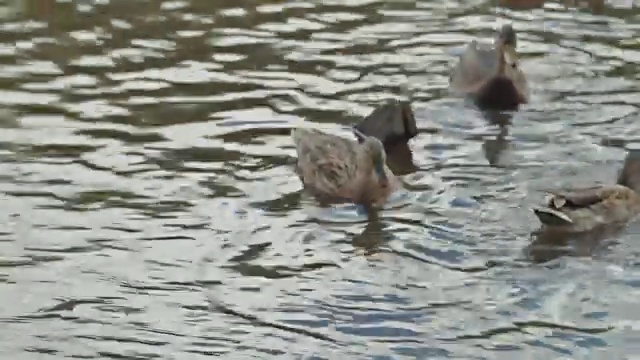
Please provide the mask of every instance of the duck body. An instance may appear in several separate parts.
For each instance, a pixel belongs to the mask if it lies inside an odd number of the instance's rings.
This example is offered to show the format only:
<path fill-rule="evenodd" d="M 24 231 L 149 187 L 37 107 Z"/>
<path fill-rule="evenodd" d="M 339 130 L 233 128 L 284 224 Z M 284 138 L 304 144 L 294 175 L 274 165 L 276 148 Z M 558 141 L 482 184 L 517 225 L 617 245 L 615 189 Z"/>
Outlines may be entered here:
<path fill-rule="evenodd" d="M 516 108 L 521 104 L 528 102 L 529 94 L 528 83 L 524 74 L 520 68 L 516 52 L 516 35 L 511 25 L 504 25 L 500 31 L 494 44 L 482 44 L 475 40 L 468 44 L 450 75 L 450 89 L 456 94 L 473 98 L 479 105 L 486 108 L 509 109 Z"/>
<path fill-rule="evenodd" d="M 320 201 L 322 205 L 333 203 L 353 202 L 357 204 L 375 207 L 381 207 L 392 193 L 400 187 L 400 183 L 385 163 L 386 158 L 383 145 L 380 141 L 372 137 L 364 136 L 361 143 L 322 132 L 318 130 L 297 128 L 292 131 L 292 136 L 298 156 L 296 171 L 305 188 Z"/>
<path fill-rule="evenodd" d="M 573 232 L 582 232 L 591 230 L 602 225 L 622 225 L 630 221 L 640 214 L 640 150 L 630 150 L 627 155 L 623 166 L 618 176 L 616 184 L 608 185 L 603 185 L 566 191 L 546 191 L 551 195 L 546 205 L 534 208 L 533 211 L 541 222 L 544 228 Z"/>
<path fill-rule="evenodd" d="M 417 136 L 418 132 L 413 110 L 409 101 L 400 101 L 393 99 L 380 106 L 375 109 L 359 123 L 354 128 L 367 136 L 371 136 L 376 138 L 381 141 L 387 150 L 392 149 L 399 144 L 407 144 L 409 140 Z"/>
<path fill-rule="evenodd" d="M 625 223 L 629 221 L 640 213 L 640 195 L 628 187 L 620 184 L 605 185 L 573 190 L 565 192 L 553 191 L 548 191 L 551 196 L 546 206 L 533 208 L 534 212 L 545 227 L 577 232 L 587 231 L 602 225 Z"/>

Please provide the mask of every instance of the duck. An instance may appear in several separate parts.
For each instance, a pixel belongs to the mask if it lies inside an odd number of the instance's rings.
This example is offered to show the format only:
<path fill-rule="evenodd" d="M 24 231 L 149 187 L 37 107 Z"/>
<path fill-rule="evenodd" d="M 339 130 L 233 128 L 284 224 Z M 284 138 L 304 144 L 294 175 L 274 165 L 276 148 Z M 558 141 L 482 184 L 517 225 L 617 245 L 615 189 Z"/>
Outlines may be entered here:
<path fill-rule="evenodd" d="M 613 225 L 626 224 L 640 213 L 640 149 L 628 153 L 616 183 L 562 191 L 545 190 L 550 195 L 547 202 L 544 206 L 533 207 L 533 211 L 542 224 L 543 229 L 557 230 L 575 233 L 590 231 L 602 225 Z"/>
<path fill-rule="evenodd" d="M 452 68 L 449 80 L 451 92 L 461 95 L 471 97 L 480 106 L 487 109 L 497 109 L 504 110 L 517 109 L 519 105 L 527 103 L 530 97 L 527 79 L 520 67 L 516 50 L 517 42 L 517 34 L 511 24 L 504 24 L 497 35 L 493 45 L 481 44 L 474 40 L 467 45 L 456 66 Z"/>
<path fill-rule="evenodd" d="M 292 130 L 291 134 L 297 153 L 296 173 L 307 190 L 318 199 L 322 206 L 334 203 L 351 202 L 369 209 L 382 207 L 390 195 L 400 188 L 400 182 L 387 166 L 386 161 L 386 154 L 383 143 L 373 136 L 367 136 L 354 127 L 353 131 L 358 139 L 352 140 L 326 133 L 316 129 L 306 128 L 297 128 Z"/>
<path fill-rule="evenodd" d="M 410 101 L 403 101 L 392 99 L 376 108 L 367 116 L 354 126 L 355 128 L 362 133 L 376 138 L 382 142 L 387 152 L 398 145 L 408 144 L 409 140 L 417 136 L 418 131 L 414 114 Z"/>

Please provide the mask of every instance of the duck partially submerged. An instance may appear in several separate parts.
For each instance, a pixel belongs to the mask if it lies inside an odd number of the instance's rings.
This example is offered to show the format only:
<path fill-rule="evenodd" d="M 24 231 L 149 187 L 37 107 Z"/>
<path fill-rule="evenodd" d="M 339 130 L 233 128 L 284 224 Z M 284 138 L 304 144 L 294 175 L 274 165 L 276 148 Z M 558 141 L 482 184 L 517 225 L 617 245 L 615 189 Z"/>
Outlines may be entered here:
<path fill-rule="evenodd" d="M 297 128 L 291 131 L 298 155 L 297 172 L 305 188 L 324 205 L 331 203 L 351 202 L 369 207 L 381 207 L 390 195 L 400 187 L 400 183 L 386 164 L 386 156 L 383 144 L 376 138 L 364 135 L 355 128 L 354 132 L 362 142 L 350 140 L 322 132 L 318 130 Z"/>
<path fill-rule="evenodd" d="M 355 129 L 368 136 L 374 137 L 381 141 L 387 151 L 394 148 L 397 144 L 406 144 L 411 139 L 418 135 L 418 131 L 412 107 L 409 101 L 400 101 L 392 99 L 375 109 L 359 123 L 355 125 Z"/>
<path fill-rule="evenodd" d="M 588 231 L 600 225 L 618 224 L 628 222 L 640 213 L 640 151 L 633 151 L 628 153 L 622 170 L 618 178 L 617 184 L 596 186 L 568 191 L 546 191 L 551 195 L 546 205 L 533 208 L 534 212 L 544 227 L 573 232 L 579 232 Z"/>
<path fill-rule="evenodd" d="M 450 78 L 450 88 L 455 93 L 473 98 L 481 107 L 500 109 L 515 109 L 521 104 L 528 102 L 529 96 L 528 84 L 525 75 L 520 68 L 516 50 L 517 42 L 517 36 L 512 26 L 506 23 L 499 31 L 493 45 L 481 44 L 474 40 L 468 44 L 457 65 L 453 68 Z"/>

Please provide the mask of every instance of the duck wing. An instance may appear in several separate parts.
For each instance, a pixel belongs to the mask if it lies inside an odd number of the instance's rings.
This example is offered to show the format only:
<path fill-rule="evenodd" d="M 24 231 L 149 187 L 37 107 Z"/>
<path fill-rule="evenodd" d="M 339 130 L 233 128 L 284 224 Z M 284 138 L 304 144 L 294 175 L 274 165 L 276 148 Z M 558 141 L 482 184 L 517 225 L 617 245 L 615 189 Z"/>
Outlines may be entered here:
<path fill-rule="evenodd" d="M 355 188 L 354 183 L 357 179 L 358 169 L 358 143 L 337 136 L 310 129 L 297 129 L 293 135 L 298 155 L 298 162 L 297 171 L 303 183 L 316 189 L 316 191 L 327 195 L 348 198 L 354 196 L 349 189 Z"/>
<path fill-rule="evenodd" d="M 475 40 L 468 44 L 464 52 L 460 57 L 459 61 L 450 78 L 451 85 L 458 91 L 469 93 L 475 92 L 482 88 L 488 80 L 498 74 L 499 70 L 499 54 L 497 50 L 484 44 L 480 44 Z"/>
<path fill-rule="evenodd" d="M 550 196 L 545 206 L 537 206 L 532 209 L 542 224 L 549 226 L 571 226 L 574 222 L 570 216 L 571 210 L 588 207 L 603 201 L 604 192 L 605 188 L 601 186 L 565 191 L 563 190 L 545 190 Z"/>
<path fill-rule="evenodd" d="M 550 196 L 547 206 L 557 209 L 568 208 L 581 208 L 588 207 L 603 201 L 608 198 L 611 192 L 610 188 L 602 186 L 598 186 L 596 187 L 585 188 L 566 191 L 560 190 L 545 190 Z"/>

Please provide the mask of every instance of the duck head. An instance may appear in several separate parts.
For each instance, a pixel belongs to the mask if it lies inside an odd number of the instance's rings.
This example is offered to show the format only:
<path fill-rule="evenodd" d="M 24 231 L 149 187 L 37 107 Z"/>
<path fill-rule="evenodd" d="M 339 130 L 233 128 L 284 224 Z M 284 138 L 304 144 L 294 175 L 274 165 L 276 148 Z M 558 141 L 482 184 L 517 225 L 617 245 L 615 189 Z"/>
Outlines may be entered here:
<path fill-rule="evenodd" d="M 514 28 L 509 24 L 504 24 L 501 28 L 496 37 L 495 43 L 496 47 L 499 52 L 499 67 L 498 74 L 508 76 L 506 77 L 512 78 L 517 74 L 513 73 L 518 70 L 518 59 L 516 50 L 517 42 L 517 38 Z"/>
<path fill-rule="evenodd" d="M 501 28 L 496 37 L 496 44 L 501 44 L 512 47 L 515 49 L 517 45 L 517 37 L 514 29 L 511 24 L 504 24 Z"/>
<path fill-rule="evenodd" d="M 636 193 L 640 193 L 640 149 L 628 150 L 623 167 L 620 172 L 618 178 L 618 184 L 626 186 L 631 189 L 635 191 Z"/>
<path fill-rule="evenodd" d="M 385 171 L 386 157 L 384 146 L 381 141 L 374 137 L 365 135 L 354 127 L 353 131 L 368 157 L 370 157 L 373 165 L 373 168 L 377 176 L 380 186 L 385 187 L 389 186 L 389 180 Z"/>

